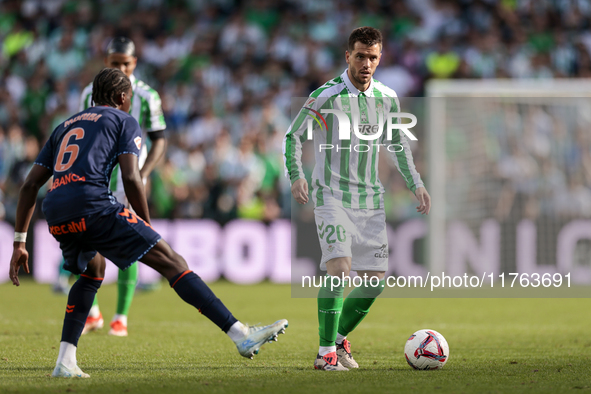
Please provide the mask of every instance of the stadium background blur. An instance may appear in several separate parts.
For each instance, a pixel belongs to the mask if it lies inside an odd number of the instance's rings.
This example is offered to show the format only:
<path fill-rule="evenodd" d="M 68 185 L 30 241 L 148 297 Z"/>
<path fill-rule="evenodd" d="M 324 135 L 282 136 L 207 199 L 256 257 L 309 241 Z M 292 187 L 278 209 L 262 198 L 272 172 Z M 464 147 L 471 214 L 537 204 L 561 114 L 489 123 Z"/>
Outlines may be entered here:
<path fill-rule="evenodd" d="M 149 0 L 129 1 L 0 0 L 0 203 L 0 216 L 13 223 L 18 190 L 39 150 L 55 126 L 78 111 L 81 91 L 103 66 L 104 49 L 113 36 L 129 36 L 136 44 L 138 63 L 135 75 L 160 92 L 167 128 L 168 147 L 165 160 L 159 164 L 149 180 L 149 199 L 153 217 L 169 219 L 212 219 L 222 224 L 238 218 L 253 219 L 267 223 L 290 216 L 291 195 L 289 182 L 283 175 L 281 142 L 290 121 L 290 98 L 304 97 L 321 84 L 343 71 L 346 39 L 353 27 L 367 25 L 379 28 L 384 36 L 383 57 L 375 77 L 395 90 L 400 97 L 423 97 L 428 79 L 478 79 L 505 78 L 526 79 L 583 78 L 591 76 L 591 0 L 457 0 L 358 1 L 266 0 L 241 1 L 225 0 Z M 539 140 L 532 138 L 500 145 L 493 158 L 494 176 L 513 187 L 516 193 L 528 193 L 532 200 L 548 196 L 546 209 L 564 219 L 591 217 L 591 157 L 580 142 L 590 137 L 581 130 L 563 135 L 564 150 L 557 154 L 538 155 Z M 398 221 L 417 218 L 414 200 L 395 171 L 382 171 L 382 181 L 387 188 L 386 205 L 388 217 Z M 424 144 L 412 146 L 418 170 L 425 175 L 427 167 Z M 513 111 L 525 123 L 544 119 L 544 111 Z M 489 213 L 501 221 L 509 215 L 511 210 L 501 200 Z M 532 219 L 545 212 L 531 209 L 523 215 Z M 561 160 L 561 165 L 552 166 L 552 160 Z M 546 176 L 550 168 L 554 172 L 552 178 Z"/>

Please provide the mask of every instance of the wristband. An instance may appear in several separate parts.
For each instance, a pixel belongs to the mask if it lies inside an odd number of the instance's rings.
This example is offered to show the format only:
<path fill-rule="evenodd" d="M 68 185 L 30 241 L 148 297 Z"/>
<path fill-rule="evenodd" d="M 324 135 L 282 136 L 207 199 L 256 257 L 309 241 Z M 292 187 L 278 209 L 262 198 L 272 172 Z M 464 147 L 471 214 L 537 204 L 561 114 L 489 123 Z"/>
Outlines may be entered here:
<path fill-rule="evenodd" d="M 26 232 L 15 232 L 14 238 L 14 242 L 26 242 L 27 234 Z"/>

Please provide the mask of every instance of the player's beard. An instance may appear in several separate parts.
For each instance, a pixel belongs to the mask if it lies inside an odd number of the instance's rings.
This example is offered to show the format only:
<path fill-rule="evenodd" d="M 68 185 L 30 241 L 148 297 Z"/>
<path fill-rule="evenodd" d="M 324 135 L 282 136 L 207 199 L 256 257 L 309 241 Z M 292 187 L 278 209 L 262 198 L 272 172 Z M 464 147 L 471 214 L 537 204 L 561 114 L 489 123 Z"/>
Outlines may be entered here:
<path fill-rule="evenodd" d="M 358 84 L 363 85 L 368 84 L 373 76 L 373 73 L 371 69 L 368 69 L 369 75 L 369 77 L 366 82 L 361 79 L 361 70 L 354 68 L 356 67 L 351 67 L 351 73 L 352 77 Z"/>

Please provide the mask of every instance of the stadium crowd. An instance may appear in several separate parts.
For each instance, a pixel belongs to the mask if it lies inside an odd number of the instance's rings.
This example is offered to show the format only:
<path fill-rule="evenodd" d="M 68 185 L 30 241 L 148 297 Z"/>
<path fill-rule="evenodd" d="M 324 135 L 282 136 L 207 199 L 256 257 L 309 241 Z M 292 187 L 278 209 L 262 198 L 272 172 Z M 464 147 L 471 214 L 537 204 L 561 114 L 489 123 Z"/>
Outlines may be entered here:
<path fill-rule="evenodd" d="M 283 177 L 281 143 L 290 121 L 291 97 L 305 97 L 314 89 L 345 70 L 344 53 L 347 38 L 353 27 L 367 25 L 381 29 L 384 35 L 383 57 L 375 77 L 395 90 L 400 97 L 423 96 L 426 81 L 431 78 L 540 78 L 589 77 L 591 73 L 591 0 L 408 0 L 404 1 L 270 0 L 140 0 L 133 2 L 121 0 L 0 0 L 0 200 L 7 220 L 12 221 L 18 189 L 41 146 L 55 126 L 78 110 L 81 91 L 103 66 L 104 47 L 113 36 L 129 36 L 136 44 L 139 65 L 134 73 L 160 93 L 167 126 L 167 156 L 150 178 L 150 202 L 155 218 L 211 218 L 223 222 L 238 217 L 268 221 L 289 215 L 290 183 Z M 399 176 L 390 171 L 381 178 L 388 191 L 387 207 L 399 220 L 415 216 L 414 203 Z M 427 176 L 424 153 L 418 145 L 413 152 L 418 169 Z"/>

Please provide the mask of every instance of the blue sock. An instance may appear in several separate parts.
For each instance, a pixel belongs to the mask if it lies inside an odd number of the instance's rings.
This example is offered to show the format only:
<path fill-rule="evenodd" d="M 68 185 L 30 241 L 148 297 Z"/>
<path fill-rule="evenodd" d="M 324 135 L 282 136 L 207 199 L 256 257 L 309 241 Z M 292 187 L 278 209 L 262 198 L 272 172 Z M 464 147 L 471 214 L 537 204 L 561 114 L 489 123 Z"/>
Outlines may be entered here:
<path fill-rule="evenodd" d="M 62 333 L 61 341 L 70 343 L 76 346 L 83 330 L 87 318 L 96 294 L 102 283 L 103 278 L 93 278 L 82 274 L 72 287 L 68 296 L 67 306 Z"/>
<path fill-rule="evenodd" d="M 230 328 L 237 320 L 232 314 L 203 281 L 198 275 L 191 271 L 185 271 L 173 277 L 169 282 L 171 286 L 184 301 L 198 309 L 202 314 L 208 318 L 223 331 L 227 332 Z"/>

